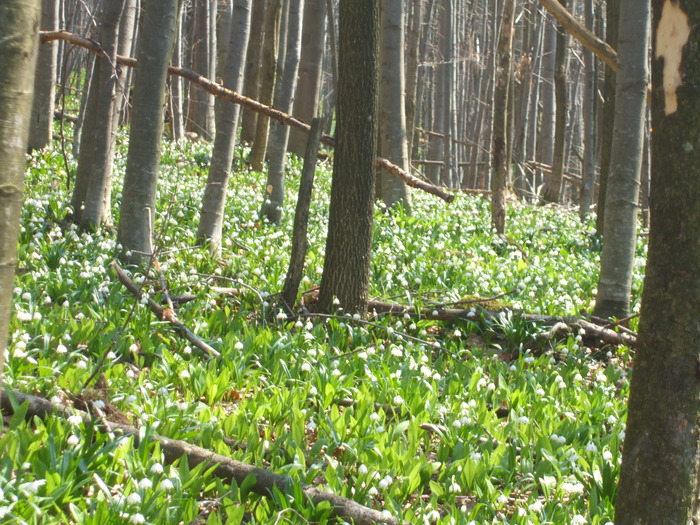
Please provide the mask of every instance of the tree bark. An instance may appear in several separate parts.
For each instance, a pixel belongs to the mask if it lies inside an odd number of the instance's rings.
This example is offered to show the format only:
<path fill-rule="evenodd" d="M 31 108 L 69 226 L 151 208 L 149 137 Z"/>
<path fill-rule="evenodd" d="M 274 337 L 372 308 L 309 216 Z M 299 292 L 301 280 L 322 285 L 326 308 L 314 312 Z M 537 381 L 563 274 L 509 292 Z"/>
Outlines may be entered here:
<path fill-rule="evenodd" d="M 260 215 L 265 218 L 271 223 L 277 225 L 281 222 L 285 193 L 285 175 L 286 157 L 290 128 L 276 122 L 270 132 L 268 158 L 268 171 L 263 202 Z M 284 65 L 277 89 L 277 98 L 275 106 L 279 110 L 287 113 L 291 112 L 296 88 L 300 55 L 302 20 L 304 5 L 304 0 L 290 0 L 287 21 L 287 29 L 286 48 Z"/>
<path fill-rule="evenodd" d="M 650 202 L 652 218 L 649 240 L 649 250 L 640 321 L 639 343 L 634 362 L 615 521 L 619 525 L 650 523 L 663 525 L 698 523 L 700 519 L 699 495 L 700 482 L 700 324 L 697 318 L 700 278 L 697 270 L 700 265 L 700 181 L 700 91 L 696 88 L 700 83 L 700 5 L 692 1 L 653 0 L 654 23 L 652 73 L 652 169 Z M 620 57 L 624 43 L 624 11 L 633 5 L 640 18 L 644 10 L 643 3 L 623 0 L 621 6 Z M 638 43 L 644 43 L 643 37 L 637 33 Z"/>
<path fill-rule="evenodd" d="M 556 108 L 553 158 L 552 163 L 552 172 L 546 180 L 543 195 L 543 200 L 552 203 L 559 203 L 561 199 L 565 161 L 567 114 L 567 91 L 566 80 L 568 64 L 567 37 L 563 27 L 559 25 L 557 29 L 556 42 L 556 54 L 554 76 L 555 104 Z M 563 7 L 566 8 L 566 0 L 559 0 Z"/>
<path fill-rule="evenodd" d="M 310 1 L 305 3 L 302 33 L 301 52 L 296 93 L 294 101 L 294 116 L 304 122 L 310 122 L 318 112 L 321 82 L 322 66 L 326 33 L 326 1 Z M 304 155 L 307 139 L 306 134 L 292 128 L 289 137 L 288 150 L 300 156 Z"/>
<path fill-rule="evenodd" d="M 382 0 L 380 12 L 380 92 L 379 147 L 383 156 L 406 171 L 409 171 L 408 141 L 405 108 L 405 92 L 406 88 L 404 58 L 404 0 Z M 411 209 L 411 196 L 409 188 L 404 181 L 384 172 L 379 172 L 380 190 L 382 201 L 389 207 L 400 205 L 409 213 Z"/>
<path fill-rule="evenodd" d="M 224 211 L 236 136 L 240 106 L 217 97 L 216 102 L 216 133 L 207 182 L 205 189 L 197 235 L 198 243 L 208 241 L 213 254 L 220 253 Z M 239 91 L 243 83 L 243 75 L 250 32 L 251 9 L 253 0 L 235 0 L 231 24 L 229 47 L 226 54 L 226 62 L 223 79 L 224 86 L 234 91 Z"/>
<path fill-rule="evenodd" d="M 126 0 L 114 0 L 106 4 L 101 15 L 100 37 L 105 60 L 96 61 L 93 70 L 93 77 L 90 87 L 84 121 L 81 131 L 82 136 L 74 189 L 71 201 L 74 221 L 80 224 L 81 229 L 89 231 L 101 226 L 110 217 L 110 202 L 106 200 L 111 197 L 111 186 L 115 139 L 117 130 L 115 117 L 119 77 L 116 62 L 119 33 L 119 26 Z"/>
<path fill-rule="evenodd" d="M 216 12 L 216 0 L 194 0 L 194 9 L 195 27 L 193 47 L 193 69 L 208 78 L 215 78 L 215 60 L 216 52 L 215 37 L 216 33 L 215 28 L 211 23 L 212 11 Z M 189 124 L 190 130 L 196 133 L 205 140 L 211 141 L 215 132 L 214 97 L 207 92 L 193 88 L 190 92 L 190 107 Z"/>
<path fill-rule="evenodd" d="M 640 177 L 643 153 L 647 89 L 649 81 L 648 60 L 648 40 L 650 32 L 650 9 L 647 0 L 642 3 L 623 0 L 620 5 L 618 60 L 620 67 L 617 74 L 615 122 L 605 208 L 604 238 L 598 291 L 594 313 L 599 317 L 626 317 L 629 312 L 635 252 Z"/>
<path fill-rule="evenodd" d="M 152 230 L 155 219 L 155 205 L 163 127 L 163 111 L 168 65 L 172 53 L 178 17 L 179 0 L 162 0 L 147 3 L 144 10 L 142 26 L 144 30 L 140 37 L 137 54 L 139 66 L 136 70 L 132 106 L 132 114 L 126 172 L 120 212 L 118 239 L 124 249 L 132 251 L 132 256 L 125 257 L 132 262 L 141 262 L 152 255 Z"/>
<path fill-rule="evenodd" d="M 509 97 L 514 96 L 509 91 L 512 75 L 512 65 L 513 29 L 515 9 L 515 0 L 504 0 L 504 4 L 497 53 L 498 64 L 496 70 L 496 74 L 494 94 L 494 114 L 492 148 L 492 166 L 493 172 L 491 189 L 492 193 L 491 211 L 492 223 L 499 235 L 505 232 L 507 206 L 506 197 L 510 182 L 510 165 L 507 124 L 510 111 Z"/>
<path fill-rule="evenodd" d="M 326 311 L 333 310 L 335 297 L 346 312 L 366 313 L 369 283 L 373 216 L 374 164 L 377 133 L 379 13 L 379 0 L 341 0 L 339 12 L 339 43 L 337 125 L 337 138 L 324 266 L 319 297 L 319 309 Z"/>
<path fill-rule="evenodd" d="M 243 93 L 245 96 L 255 100 L 259 99 L 261 59 L 262 49 L 262 36 L 264 31 L 265 11 L 266 0 L 253 0 L 250 33 L 258 37 L 251 39 L 248 47 L 244 77 L 244 84 Z M 241 121 L 241 140 L 250 143 L 254 141 L 258 113 L 251 111 L 243 111 Z"/>
<path fill-rule="evenodd" d="M 593 200 L 593 193 L 596 171 L 596 153 L 597 149 L 596 134 L 596 119 L 597 79 L 596 64 L 593 54 L 590 50 L 583 50 L 584 73 L 583 115 L 584 137 L 584 152 L 582 182 L 579 205 L 579 215 L 582 221 L 588 217 Z M 585 21 L 588 28 L 592 29 L 594 24 L 593 7 L 593 0 L 584 0 Z"/>
<path fill-rule="evenodd" d="M 58 46 L 52 43 L 39 49 L 35 81 L 31 123 L 28 146 L 31 150 L 43 148 L 51 144 L 53 133 L 54 94 L 58 52 Z M 42 0 L 41 30 L 57 30 L 60 2 L 53 0 Z"/>
<path fill-rule="evenodd" d="M 282 0 L 268 0 L 266 7 L 264 37 L 261 66 L 260 90 L 258 100 L 265 105 L 272 105 L 275 87 L 277 66 L 277 56 L 282 8 Z M 257 119 L 254 139 L 250 155 L 250 165 L 256 171 L 262 172 L 267 148 L 269 128 L 269 117 L 260 114 Z"/>
<path fill-rule="evenodd" d="M 17 243 L 19 232 L 24 175 L 26 164 L 25 156 L 29 134 L 38 42 L 38 35 L 41 13 L 40 0 L 4 0 L 0 7 L 0 59 L 0 155 L 0 261 L 0 382 L 1 386 L 7 344 L 14 275 L 16 265 Z"/>

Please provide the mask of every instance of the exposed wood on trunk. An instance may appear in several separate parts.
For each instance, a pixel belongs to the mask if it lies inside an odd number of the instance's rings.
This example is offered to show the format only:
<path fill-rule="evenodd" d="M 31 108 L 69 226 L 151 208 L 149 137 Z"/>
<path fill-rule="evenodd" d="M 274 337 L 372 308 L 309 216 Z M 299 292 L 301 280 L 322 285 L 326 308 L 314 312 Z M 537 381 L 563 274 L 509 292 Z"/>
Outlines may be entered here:
<path fill-rule="evenodd" d="M 271 497 L 275 487 L 282 492 L 289 491 L 291 478 L 220 455 L 181 440 L 177 440 L 154 434 L 151 439 L 158 442 L 166 462 L 170 464 L 183 457 L 187 458 L 190 468 L 203 463 L 207 465 L 216 465 L 213 475 L 229 482 L 235 481 L 240 485 L 251 475 L 256 479 L 251 491 L 264 497 Z M 106 420 L 96 421 L 86 412 L 79 411 L 63 405 L 55 404 L 43 398 L 26 394 L 13 390 L 11 394 L 20 404 L 28 403 L 28 409 L 25 417 L 29 419 L 36 417 L 43 419 L 55 414 L 64 417 L 79 415 L 87 425 L 94 422 L 104 432 L 122 436 L 128 435 L 134 438 L 133 448 L 139 447 L 140 435 L 138 427 L 111 422 Z M 333 509 L 332 513 L 336 517 L 348 519 L 358 525 L 370 525 L 376 523 L 396 525 L 402 522 L 393 517 L 387 517 L 380 511 L 366 507 L 352 500 L 320 490 L 313 486 L 303 484 L 302 492 L 316 505 L 327 500 Z M 13 414 L 11 397 L 5 390 L 0 393 L 0 405 L 3 413 Z"/>
<path fill-rule="evenodd" d="M 310 129 L 309 125 L 286 113 L 282 112 L 225 88 L 219 84 L 202 76 L 193 71 L 182 68 L 176 68 L 171 66 L 168 70 L 169 74 L 179 76 L 196 84 L 209 93 L 245 107 L 255 112 L 263 114 L 280 122 L 308 133 Z M 381 157 L 377 157 L 375 161 L 376 165 L 405 181 L 408 185 L 435 195 L 449 203 L 454 200 L 454 196 L 440 188 L 413 176 L 389 161 Z M 99 54 L 101 50 L 99 43 L 65 31 L 47 32 L 41 31 L 41 43 L 57 40 L 63 40 L 72 44 L 82 47 Z M 118 56 L 117 61 L 132 68 L 138 66 L 135 58 Z M 335 139 L 324 134 L 321 141 L 324 145 L 335 148 Z"/>

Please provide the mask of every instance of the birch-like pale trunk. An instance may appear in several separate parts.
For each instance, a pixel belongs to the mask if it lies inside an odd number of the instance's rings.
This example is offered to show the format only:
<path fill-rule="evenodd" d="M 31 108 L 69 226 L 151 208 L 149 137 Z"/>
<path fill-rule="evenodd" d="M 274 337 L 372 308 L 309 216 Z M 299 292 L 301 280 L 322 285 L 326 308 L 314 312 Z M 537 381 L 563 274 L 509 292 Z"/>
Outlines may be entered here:
<path fill-rule="evenodd" d="M 26 164 L 25 155 L 27 148 L 34 83 L 41 11 L 39 0 L 4 0 L 0 5 L 0 58 L 0 154 L 0 260 L 0 386 L 2 381 L 7 345 L 14 274 L 17 263 L 16 259 L 24 176 Z"/>

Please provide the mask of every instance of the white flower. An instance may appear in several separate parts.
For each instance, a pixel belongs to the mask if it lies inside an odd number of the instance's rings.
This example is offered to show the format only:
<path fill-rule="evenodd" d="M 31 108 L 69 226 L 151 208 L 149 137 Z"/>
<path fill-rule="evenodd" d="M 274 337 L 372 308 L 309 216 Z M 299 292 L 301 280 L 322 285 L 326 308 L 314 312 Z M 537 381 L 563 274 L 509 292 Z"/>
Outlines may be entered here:
<path fill-rule="evenodd" d="M 404 403 L 404 399 L 400 395 L 396 395 L 393 399 L 393 402 L 396 404 L 400 404 Z"/>
<path fill-rule="evenodd" d="M 539 513 L 543 510 L 543 506 L 542 502 L 538 501 L 535 501 L 535 502 L 529 505 L 528 508 L 531 512 Z"/>
<path fill-rule="evenodd" d="M 238 351 L 243 350 L 244 346 L 242 342 L 239 341 L 234 344 L 234 349 Z"/>
<path fill-rule="evenodd" d="M 161 481 L 160 485 L 160 489 L 165 491 L 168 492 L 172 490 L 173 490 L 174 486 L 173 482 L 169 479 L 165 479 Z"/>
<path fill-rule="evenodd" d="M 456 493 L 460 493 L 462 489 L 461 488 L 459 484 L 455 482 L 453 482 L 449 487 L 449 492 Z"/>
<path fill-rule="evenodd" d="M 160 463 L 156 463 L 151 466 L 150 471 L 153 474 L 158 475 L 163 473 L 164 471 L 163 465 Z"/>
<path fill-rule="evenodd" d="M 71 435 L 67 440 L 67 445 L 72 446 L 76 446 L 80 443 L 80 439 L 75 435 Z"/>
<path fill-rule="evenodd" d="M 180 378 L 184 379 L 188 379 L 190 378 L 190 374 L 188 370 L 187 369 L 183 369 L 179 374 Z"/>
<path fill-rule="evenodd" d="M 470 458 L 472 461 L 477 462 L 481 460 L 482 458 L 482 454 L 478 452 L 475 452 L 471 454 Z"/>
<path fill-rule="evenodd" d="M 378 493 L 378 491 L 376 487 L 372 487 L 368 490 L 368 494 L 371 496 L 376 496 Z"/>
<path fill-rule="evenodd" d="M 310 371 L 311 370 L 311 366 L 308 362 L 304 362 L 300 367 L 301 371 L 306 372 Z"/>
<path fill-rule="evenodd" d="M 61 344 L 59 344 L 56 349 L 56 352 L 59 354 L 64 354 L 67 352 L 67 348 L 65 345 Z"/>
<path fill-rule="evenodd" d="M 387 475 L 378 483 L 378 485 L 380 489 L 384 489 L 388 487 L 393 481 L 393 478 Z"/>
<path fill-rule="evenodd" d="M 598 451 L 597 447 L 593 442 L 589 441 L 585 449 L 587 452 L 591 452 L 594 453 Z"/>
<path fill-rule="evenodd" d="M 137 505 L 141 503 L 141 496 L 137 493 L 131 493 L 127 498 L 127 503 L 131 505 Z"/>
<path fill-rule="evenodd" d="M 572 494 L 580 494 L 584 492 L 584 488 L 583 484 L 579 483 L 574 483 L 566 482 L 562 484 L 562 490 L 567 493 Z"/>
<path fill-rule="evenodd" d="M 129 522 L 132 524 L 140 525 L 145 523 L 145 518 L 142 514 L 138 513 L 135 513 L 130 517 Z"/>
<path fill-rule="evenodd" d="M 363 464 L 361 464 L 358 469 L 358 473 L 363 475 L 366 474 L 367 474 L 368 470 L 367 466 Z"/>
<path fill-rule="evenodd" d="M 399 358 L 402 357 L 403 353 L 401 349 L 397 347 L 392 347 L 391 352 L 392 356 Z"/>
<path fill-rule="evenodd" d="M 72 415 L 67 418 L 67 422 L 72 425 L 76 426 L 81 424 L 82 422 L 82 417 L 78 415 Z"/>
<path fill-rule="evenodd" d="M 14 349 L 13 353 L 13 357 L 16 358 L 20 359 L 25 357 L 27 356 L 27 352 L 18 347 Z"/>
<path fill-rule="evenodd" d="M 139 481 L 138 485 L 140 489 L 145 490 L 149 489 L 151 488 L 153 484 L 151 480 L 147 478 L 144 478 Z"/>
<path fill-rule="evenodd" d="M 29 494 L 34 494 L 38 492 L 38 489 L 46 483 L 46 480 L 34 480 L 36 481 L 28 482 L 20 484 L 18 488 L 20 492 L 23 492 Z"/>
<path fill-rule="evenodd" d="M 371 414 L 370 414 L 369 418 L 371 421 L 375 421 L 379 420 L 379 416 L 380 417 L 378 413 L 373 413 Z"/>
<path fill-rule="evenodd" d="M 87 364 L 86 361 L 81 360 L 76 363 L 76 368 L 81 369 L 85 369 L 87 368 Z"/>
<path fill-rule="evenodd" d="M 313 386 L 309 389 L 309 395 L 314 396 L 318 393 L 317 387 Z"/>
<path fill-rule="evenodd" d="M 283 321 L 287 319 L 287 314 L 283 311 L 280 310 L 277 314 L 276 317 L 278 320 Z"/>
<path fill-rule="evenodd" d="M 572 517 L 571 524 L 574 525 L 584 525 L 588 522 L 587 521 L 582 515 L 578 514 L 577 514 Z"/>
<path fill-rule="evenodd" d="M 526 416 L 521 416 L 516 420 L 521 424 L 529 424 L 530 421 L 528 417 Z"/>

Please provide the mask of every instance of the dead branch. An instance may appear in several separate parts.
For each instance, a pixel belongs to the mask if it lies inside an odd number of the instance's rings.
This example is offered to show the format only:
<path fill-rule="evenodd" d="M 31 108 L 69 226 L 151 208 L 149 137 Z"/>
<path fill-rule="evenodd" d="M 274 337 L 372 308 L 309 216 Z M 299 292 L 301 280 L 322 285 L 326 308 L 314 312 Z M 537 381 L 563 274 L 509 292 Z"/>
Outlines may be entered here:
<path fill-rule="evenodd" d="M 585 26 L 581 25 L 570 12 L 560 4 L 558 0 L 540 0 L 540 2 L 553 17 L 575 38 L 585 47 L 591 51 L 616 72 L 618 70 L 617 53 L 612 47 L 589 31 Z"/>
<path fill-rule="evenodd" d="M 180 440 L 176 440 L 153 434 L 152 439 L 158 442 L 166 462 L 170 464 L 183 457 L 187 458 L 190 468 L 200 464 L 216 465 L 213 475 L 229 482 L 234 480 L 240 485 L 252 474 L 256 483 L 251 490 L 264 497 L 270 497 L 274 488 L 286 493 L 290 485 L 289 477 L 276 474 L 264 469 L 234 460 Z M 65 417 L 78 414 L 86 424 L 94 424 L 106 432 L 112 432 L 116 435 L 128 435 L 133 437 L 135 449 L 139 444 L 140 438 L 139 429 L 133 426 L 106 421 L 102 422 L 93 421 L 89 414 L 63 405 L 55 404 L 48 400 L 16 391 L 12 391 L 11 395 L 21 404 L 28 403 L 27 419 L 34 417 L 44 419 L 53 414 Z M 331 504 L 334 516 L 348 519 L 358 525 L 371 525 L 377 523 L 397 525 L 401 522 L 393 517 L 386 517 L 380 511 L 366 507 L 352 500 L 303 484 L 302 491 L 315 505 L 325 501 Z M 0 407 L 3 413 L 13 414 L 11 396 L 4 390 L 0 394 Z"/>
<path fill-rule="evenodd" d="M 470 309 L 452 309 L 428 307 L 419 308 L 376 300 L 369 300 L 368 305 L 368 311 L 385 314 L 417 316 L 423 318 L 441 321 L 478 320 L 480 316 L 489 321 L 496 321 L 504 312 L 500 310 Z M 562 323 L 570 327 L 583 329 L 586 335 L 608 344 L 636 347 L 637 343 L 637 336 L 633 331 L 620 333 L 605 327 L 597 325 L 587 320 L 572 316 L 550 316 L 526 313 L 521 313 L 522 318 L 542 325 L 551 326 Z"/>
<path fill-rule="evenodd" d="M 193 71 L 183 68 L 170 66 L 168 70 L 169 74 L 187 79 L 212 95 L 227 100 L 274 119 L 281 123 L 308 133 L 310 132 L 310 126 L 290 115 L 235 92 Z M 435 195 L 449 203 L 454 200 L 454 196 L 440 188 L 417 178 L 383 157 L 376 157 L 375 164 L 391 174 L 400 178 L 408 185 Z M 97 54 L 101 54 L 102 50 L 100 44 L 92 40 L 87 39 L 66 31 L 40 31 L 41 43 L 57 40 L 62 40 L 87 49 Z M 137 60 L 130 57 L 117 56 L 117 62 L 130 67 L 137 67 Z M 321 139 L 322 143 L 330 147 L 335 148 L 335 139 L 325 135 Z"/>
<path fill-rule="evenodd" d="M 211 357 L 218 357 L 220 353 L 203 341 L 192 332 L 180 321 L 177 318 L 174 311 L 170 308 L 164 308 L 149 297 L 146 297 L 148 306 L 158 319 L 168 321 L 178 334 L 190 342 Z M 116 261 L 113 261 L 111 265 L 121 283 L 122 283 L 137 300 L 141 300 L 144 296 L 139 289 L 128 276 L 124 270 L 120 267 Z"/>

